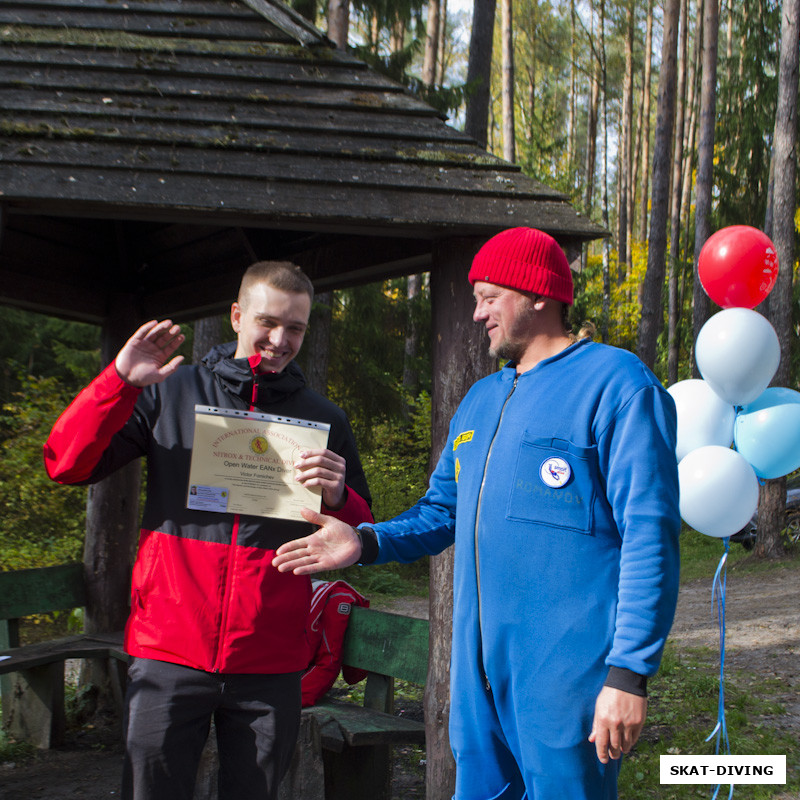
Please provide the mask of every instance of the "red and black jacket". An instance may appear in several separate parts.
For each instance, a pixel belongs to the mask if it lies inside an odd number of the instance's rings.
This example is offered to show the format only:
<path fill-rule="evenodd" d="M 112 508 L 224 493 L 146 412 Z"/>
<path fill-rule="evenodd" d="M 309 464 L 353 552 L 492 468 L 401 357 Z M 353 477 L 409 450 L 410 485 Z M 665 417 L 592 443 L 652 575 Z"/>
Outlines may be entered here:
<path fill-rule="evenodd" d="M 330 423 L 329 448 L 346 458 L 347 502 L 339 511 L 322 510 L 351 524 L 372 520 L 369 493 L 348 420 L 340 408 L 306 386 L 304 377 L 293 361 L 281 374 L 257 373 L 258 357 L 234 360 L 235 342 L 213 349 L 200 366 L 184 366 L 164 382 L 140 390 L 121 381 L 113 364 L 84 389 L 56 422 L 43 451 L 49 476 L 62 484 L 94 484 L 137 457 L 146 457 L 148 486 L 139 547 L 132 577 L 131 610 L 124 643 L 129 654 L 223 673 L 277 673 L 299 671 L 308 667 L 311 654 L 306 628 L 312 587 L 307 577 L 280 573 L 271 565 L 275 549 L 283 542 L 309 533 L 313 529 L 306 523 L 186 509 L 185 505 L 193 437 L 195 404 L 250 410 Z"/>
<path fill-rule="evenodd" d="M 334 684 L 341 670 L 344 680 L 349 684 L 357 683 L 367 677 L 367 671 L 342 664 L 344 640 L 353 606 L 369 607 L 369 600 L 344 581 L 312 581 L 313 593 L 309 614 L 308 633 L 313 651 L 312 659 L 301 680 L 302 707 L 315 705 Z"/>

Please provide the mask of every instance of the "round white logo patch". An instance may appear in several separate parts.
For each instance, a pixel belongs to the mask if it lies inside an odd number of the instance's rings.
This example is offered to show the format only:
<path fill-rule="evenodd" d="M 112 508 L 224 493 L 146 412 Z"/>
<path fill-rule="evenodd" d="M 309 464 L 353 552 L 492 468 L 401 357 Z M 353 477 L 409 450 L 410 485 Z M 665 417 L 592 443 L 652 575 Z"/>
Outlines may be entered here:
<path fill-rule="evenodd" d="M 571 467 L 563 458 L 557 457 L 552 457 L 545 460 L 540 467 L 540 476 L 544 484 L 552 488 L 561 488 L 567 484 L 571 475 Z"/>

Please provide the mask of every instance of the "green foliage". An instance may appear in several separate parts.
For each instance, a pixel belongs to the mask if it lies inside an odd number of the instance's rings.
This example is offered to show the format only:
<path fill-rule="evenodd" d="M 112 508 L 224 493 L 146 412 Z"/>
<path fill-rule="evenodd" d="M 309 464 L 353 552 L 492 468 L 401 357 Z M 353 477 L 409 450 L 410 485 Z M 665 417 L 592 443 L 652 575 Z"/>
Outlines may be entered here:
<path fill-rule="evenodd" d="M 67 322 L 52 317 L 12 308 L 0 308 L 0 328 L 6 332 L 0 339 L 0 405 L 8 402 L 14 393 L 20 391 L 22 376 L 33 375 L 58 378 L 71 386 L 82 386 L 89 382 L 99 370 L 99 329 L 95 326 L 81 323 Z"/>
<path fill-rule="evenodd" d="M 403 85 L 412 93 L 445 115 L 456 112 L 464 103 L 468 92 L 466 84 L 451 86 L 429 86 L 411 72 L 414 62 L 419 58 L 425 39 L 413 38 L 403 48 L 385 54 L 376 52 L 372 45 L 358 45 L 353 48 L 355 55 L 372 67 L 378 72 Z"/>
<path fill-rule="evenodd" d="M 406 510 L 426 492 L 430 451 L 430 397 L 424 392 L 417 401 L 412 401 L 410 426 L 385 422 L 377 425 L 374 432 L 374 448 L 362 453 L 362 461 L 374 499 L 373 512 L 376 519 L 381 520 L 389 519 Z"/>
<path fill-rule="evenodd" d="M 430 451 L 430 396 L 423 392 L 418 399 L 410 402 L 410 421 L 407 425 L 401 422 L 384 422 L 376 426 L 373 448 L 360 453 L 373 499 L 373 515 L 377 521 L 388 520 L 410 508 L 426 492 Z M 367 596 L 373 598 L 377 595 L 395 596 L 427 594 L 428 559 L 424 558 L 412 564 L 389 564 L 365 567 L 351 567 L 339 575 Z"/>
<path fill-rule="evenodd" d="M 331 337 L 329 376 L 329 397 L 348 412 L 361 451 L 369 451 L 376 438 L 379 422 L 402 419 L 405 408 L 402 386 L 405 336 L 411 312 L 419 319 L 429 319 L 429 293 L 422 291 L 410 310 L 406 294 L 406 280 L 355 287 L 335 293 Z M 416 363 L 423 391 L 430 386 L 430 323 L 417 325 L 420 333 Z"/>
<path fill-rule="evenodd" d="M 3 512 L 0 526 L 0 569 L 5 570 L 44 566 L 80 560 L 84 533 L 86 489 L 81 487 L 56 487 L 45 473 L 42 458 L 42 447 L 55 420 L 72 398 L 72 393 L 56 377 L 40 378 L 22 376 L 18 379 L 21 389 L 0 410 L 0 429 L 3 433 L 0 449 L 0 508 Z"/>
<path fill-rule="evenodd" d="M 780 3 L 759 0 L 743 0 L 734 4 L 732 20 L 735 48 L 730 59 L 722 56 L 719 71 L 718 112 L 715 139 L 714 179 L 718 192 L 715 208 L 715 229 L 736 223 L 763 227 L 767 203 L 771 150 L 777 100 L 777 68 L 780 37 Z M 737 121 L 731 125 L 731 117 Z"/>
<path fill-rule="evenodd" d="M 641 310 L 639 299 L 639 293 L 646 269 L 646 248 L 635 242 L 632 249 L 632 258 L 627 273 L 620 279 L 618 275 L 618 255 L 616 251 L 611 252 L 609 268 L 611 278 L 610 287 L 609 317 L 605 321 L 603 317 L 603 274 L 602 255 L 598 253 L 589 255 L 586 269 L 576 277 L 575 302 L 571 315 L 575 329 L 588 320 L 598 328 L 595 340 L 600 341 L 605 322 L 608 330 L 608 344 L 635 351 Z"/>

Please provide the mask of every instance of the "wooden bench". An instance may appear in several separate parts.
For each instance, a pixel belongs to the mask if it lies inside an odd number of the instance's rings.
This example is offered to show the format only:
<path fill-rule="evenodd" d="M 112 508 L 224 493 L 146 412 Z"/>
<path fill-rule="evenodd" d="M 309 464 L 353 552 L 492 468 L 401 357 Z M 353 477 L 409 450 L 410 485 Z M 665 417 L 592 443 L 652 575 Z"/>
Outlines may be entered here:
<path fill-rule="evenodd" d="M 326 800 L 351 800 L 358 797 L 379 800 L 390 797 L 391 763 L 391 747 L 402 744 L 425 744 L 424 723 L 394 715 L 394 678 L 425 685 L 428 665 L 428 621 L 354 606 L 345 636 L 343 663 L 368 671 L 364 694 L 364 704 L 360 706 L 327 698 L 302 713 L 313 715 L 319 728 L 324 768 Z"/>
<path fill-rule="evenodd" d="M 293 767 L 282 789 L 281 798 L 340 800 L 389 800 L 392 746 L 425 743 L 424 723 L 394 715 L 394 680 L 399 679 L 421 685 L 425 684 L 428 662 L 428 621 L 369 609 L 353 607 L 345 638 L 343 663 L 367 671 L 363 706 L 326 696 L 317 706 L 303 710 L 301 734 Z M 12 735 L 46 749 L 63 743 L 65 729 L 64 688 L 66 659 L 109 658 L 123 669 L 110 671 L 117 679 L 113 687 L 121 707 L 127 655 L 122 651 L 122 633 L 103 635 L 77 635 L 20 647 L 19 619 L 34 614 L 77 608 L 86 604 L 82 564 L 0 573 L 0 656 L 10 656 L 0 661 L 0 685 L 3 697 L 3 724 Z M 213 754 L 201 768 L 197 797 L 214 796 L 215 760 Z M 319 787 L 310 789 L 310 777 L 316 771 Z"/>
<path fill-rule="evenodd" d="M 50 748 L 63 743 L 65 731 L 64 688 L 66 660 L 89 658 L 111 659 L 122 667 L 129 659 L 122 649 L 122 633 L 103 635 L 77 635 L 20 647 L 19 626 L 20 618 L 35 614 L 78 608 L 85 605 L 83 567 L 80 563 L 0 573 L 0 677 L 4 728 L 12 735 L 42 748 Z M 112 688 L 120 707 L 122 702 L 122 679 L 120 670 L 112 669 Z"/>

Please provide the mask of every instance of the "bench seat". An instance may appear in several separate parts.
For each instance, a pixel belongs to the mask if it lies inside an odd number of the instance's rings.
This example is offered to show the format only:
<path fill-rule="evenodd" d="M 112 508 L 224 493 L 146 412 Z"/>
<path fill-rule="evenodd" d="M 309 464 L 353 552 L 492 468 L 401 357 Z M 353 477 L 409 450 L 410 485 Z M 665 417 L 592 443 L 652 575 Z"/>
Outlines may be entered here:
<path fill-rule="evenodd" d="M 89 635 L 75 635 L 0 651 L 0 675 L 29 669 L 69 659 L 98 658 L 114 658 L 120 661 L 127 662 L 129 658 L 122 648 L 123 640 L 123 632 L 116 633 Z"/>
<path fill-rule="evenodd" d="M 425 744 L 425 727 L 423 723 L 383 712 L 332 699 L 324 699 L 319 704 L 306 711 L 315 717 L 319 728 L 323 747 L 331 751 L 343 752 L 345 744 L 351 747 L 383 745 L 410 744 Z"/>

